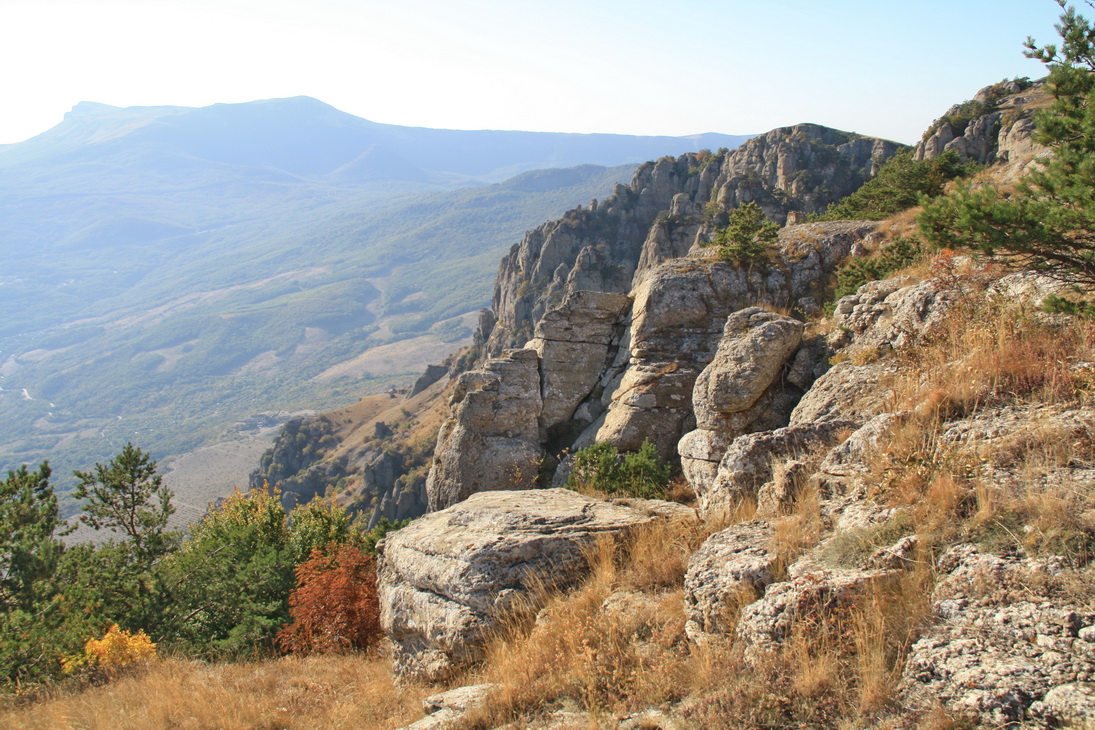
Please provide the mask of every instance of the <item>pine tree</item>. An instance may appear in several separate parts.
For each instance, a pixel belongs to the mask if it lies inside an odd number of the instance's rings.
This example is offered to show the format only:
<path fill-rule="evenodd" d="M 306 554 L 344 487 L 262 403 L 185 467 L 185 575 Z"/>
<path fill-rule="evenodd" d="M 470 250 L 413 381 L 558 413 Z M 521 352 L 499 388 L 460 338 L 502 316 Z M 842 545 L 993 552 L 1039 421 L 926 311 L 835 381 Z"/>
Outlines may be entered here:
<path fill-rule="evenodd" d="M 1037 113 L 1035 140 L 1050 147 L 1053 155 L 1025 177 L 1011 194 L 989 186 L 977 188 L 967 185 L 925 207 L 918 224 L 930 242 L 947 247 L 971 247 L 1062 280 L 1089 285 L 1095 284 L 1095 166 L 1095 27 L 1064 0 L 1057 0 L 1064 10 L 1056 27 L 1062 42 L 1039 47 L 1032 38 L 1027 38 L 1025 55 L 1042 61 L 1050 69 L 1046 85 L 1054 100 L 1049 108 Z"/>
<path fill-rule="evenodd" d="M 157 465 L 148 454 L 128 443 L 107 465 L 97 463 L 91 472 L 76 471 L 75 475 L 80 481 L 74 492 L 74 496 L 85 501 L 81 521 L 97 530 L 106 529 L 122 533 L 131 544 L 137 556 L 142 560 L 151 561 L 165 553 L 174 543 L 165 535 L 168 521 L 174 510 L 170 503 L 172 493 L 157 472 Z"/>

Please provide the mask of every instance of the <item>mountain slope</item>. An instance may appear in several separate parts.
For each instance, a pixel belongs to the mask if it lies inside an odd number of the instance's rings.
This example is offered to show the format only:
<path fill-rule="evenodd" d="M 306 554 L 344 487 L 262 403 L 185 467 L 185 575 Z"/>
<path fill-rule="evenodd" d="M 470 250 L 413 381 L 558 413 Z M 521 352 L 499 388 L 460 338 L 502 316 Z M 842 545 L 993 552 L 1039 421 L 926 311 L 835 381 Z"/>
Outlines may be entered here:
<path fill-rule="evenodd" d="M 59 475 L 110 456 L 129 439 L 164 457 L 216 439 L 233 423 L 257 412 L 335 407 L 443 356 L 474 327 L 474 312 L 486 303 L 498 256 L 530 226 L 609 190 L 633 168 L 585 165 L 569 170 L 533 172 L 550 165 L 606 162 L 615 165 L 703 145 L 735 145 L 734 137 L 663 138 L 402 128 L 355 118 L 314 99 L 302 97 L 200 108 L 156 107 L 119 108 L 84 102 L 75 107 L 60 125 L 24 143 L 0 146 L 0 308 L 0 402 L 8 415 L 0 425 L 0 469 L 49 457 Z"/>

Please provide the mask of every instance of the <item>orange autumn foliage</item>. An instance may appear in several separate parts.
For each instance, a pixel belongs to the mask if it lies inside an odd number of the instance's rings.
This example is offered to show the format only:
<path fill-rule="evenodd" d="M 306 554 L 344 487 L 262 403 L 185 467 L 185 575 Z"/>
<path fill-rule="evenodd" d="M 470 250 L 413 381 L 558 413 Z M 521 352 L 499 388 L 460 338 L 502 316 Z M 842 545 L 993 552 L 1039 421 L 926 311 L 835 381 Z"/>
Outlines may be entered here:
<path fill-rule="evenodd" d="M 329 544 L 326 551 L 313 550 L 310 557 L 296 567 L 297 585 L 289 597 L 291 621 L 278 633 L 277 640 L 283 651 L 302 654 L 343 653 L 368 647 L 381 633 L 375 562 L 354 546 Z"/>

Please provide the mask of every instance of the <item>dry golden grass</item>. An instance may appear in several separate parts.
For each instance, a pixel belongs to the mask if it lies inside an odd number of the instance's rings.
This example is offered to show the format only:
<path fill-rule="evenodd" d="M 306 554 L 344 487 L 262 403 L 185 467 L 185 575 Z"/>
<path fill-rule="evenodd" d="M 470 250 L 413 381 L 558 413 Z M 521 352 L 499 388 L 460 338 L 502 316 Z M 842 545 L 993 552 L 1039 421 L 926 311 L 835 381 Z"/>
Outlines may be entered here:
<path fill-rule="evenodd" d="M 988 406 L 1010 403 L 1055 404 L 1078 401 L 1091 393 L 1084 372 L 1072 368 L 1077 363 L 1095 358 L 1095 322 L 1078 318 L 1052 319 L 1009 302 L 972 292 L 948 317 L 942 326 L 934 329 L 931 337 L 908 350 L 901 375 L 892 383 L 899 407 L 936 410 L 946 416 L 970 413 Z"/>
<path fill-rule="evenodd" d="M 34 704 L 0 709 L 0 727 L 33 730 L 114 730 L 168 728 L 188 729 L 361 728 L 396 728 L 421 717 L 421 699 L 431 691 L 420 687 L 396 687 L 392 681 L 389 660 L 358 655 L 302 658 L 291 657 L 255 663 L 215 664 L 169 659 L 152 666 L 147 671 L 117 678 L 109 683 L 76 692 L 57 692 L 55 697 Z"/>
<path fill-rule="evenodd" d="M 498 686 L 486 704 L 467 720 L 465 727 L 488 728 L 511 722 L 529 722 L 560 707 L 588 711 L 599 726 L 614 727 L 615 719 L 636 711 L 678 703 L 681 712 L 702 727 L 860 727 L 893 709 L 893 693 L 906 653 L 928 613 L 932 575 L 926 568 L 910 571 L 872 590 L 860 603 L 838 610 L 824 609 L 810 621 L 803 622 L 785 645 L 766 655 L 750 658 L 731 638 L 697 646 L 685 640 L 681 582 L 685 565 L 683 558 L 712 527 L 669 523 L 647 531 L 630 543 L 601 542 L 591 556 L 592 576 L 573 594 L 552 597 L 538 619 L 516 619 L 496 638 L 483 667 L 460 682 L 492 682 Z M 783 522 L 814 531 L 818 505 L 816 497 L 803 493 L 792 516 Z M 796 537 L 790 527 L 784 538 L 789 550 L 800 551 L 817 537 Z M 759 596 L 749 591 L 729 611 L 735 612 Z"/>
<path fill-rule="evenodd" d="M 1093 390 L 1089 370 L 1077 364 L 1095 360 L 1095 321 L 1060 316 L 1050 317 L 969 289 L 966 296 L 932 335 L 903 353 L 899 372 L 890 383 L 895 410 L 911 410 L 913 415 L 891 433 L 884 445 L 872 455 L 871 497 L 896 506 L 906 506 L 923 543 L 941 546 L 960 540 L 973 540 L 989 551 L 1021 546 L 1033 552 L 1063 555 L 1078 567 L 1095 559 L 1095 496 L 1085 480 L 1073 478 L 1074 470 L 1095 469 L 1095 423 L 1084 414 L 1091 404 Z M 985 420 L 1011 412 L 1014 419 L 996 427 L 990 439 L 976 430 L 960 440 L 943 436 L 956 420 Z"/>
<path fill-rule="evenodd" d="M 739 728 L 776 727 L 824 728 L 886 727 L 887 717 L 901 712 L 894 702 L 894 692 L 908 649 L 930 614 L 930 588 L 933 577 L 927 569 L 916 569 L 879 584 L 854 605 L 841 608 L 819 606 L 818 611 L 797 624 L 788 641 L 764 654 L 747 656 L 743 647 L 728 643 L 696 650 L 691 658 L 693 700 L 685 703 L 688 716 L 702 727 Z"/>
<path fill-rule="evenodd" d="M 922 211 L 922 207 L 917 206 L 896 214 L 881 223 L 878 230 L 890 241 L 900 237 L 910 238 L 918 234 L 918 230 L 916 220 Z"/>
<path fill-rule="evenodd" d="M 781 579 L 790 565 L 807 550 L 816 546 L 821 538 L 820 496 L 814 484 L 808 484 L 798 490 L 792 505 L 791 513 L 774 523 L 775 531 L 769 550 L 775 555 L 774 570 L 777 579 Z"/>

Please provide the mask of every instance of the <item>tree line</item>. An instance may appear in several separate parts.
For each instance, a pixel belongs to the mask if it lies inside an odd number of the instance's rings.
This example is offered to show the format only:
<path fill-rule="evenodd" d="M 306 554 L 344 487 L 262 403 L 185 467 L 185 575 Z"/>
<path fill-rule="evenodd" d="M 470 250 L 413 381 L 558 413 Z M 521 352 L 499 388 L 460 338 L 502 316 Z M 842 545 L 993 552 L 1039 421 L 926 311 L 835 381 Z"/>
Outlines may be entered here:
<path fill-rule="evenodd" d="M 68 669 L 90 670 L 84 652 L 110 636 L 143 636 L 161 649 L 180 655 L 213 659 L 266 656 L 281 652 L 344 651 L 365 648 L 380 632 L 373 557 L 377 540 L 396 526 L 385 521 L 369 532 L 333 501 L 317 499 L 286 512 L 277 490 L 265 486 L 245 493 L 239 491 L 215 505 L 185 533 L 169 528 L 172 494 L 148 454 L 128 443 L 111 461 L 74 474 L 79 481 L 74 495 L 82 505 L 77 521 L 95 531 L 98 541 L 66 545 L 64 538 L 76 527 L 61 518 L 48 464 L 11 471 L 0 483 L 0 683 L 11 689 L 58 678 Z"/>

